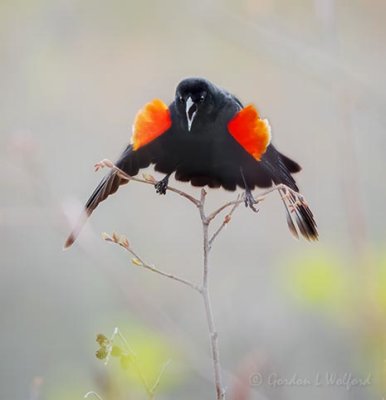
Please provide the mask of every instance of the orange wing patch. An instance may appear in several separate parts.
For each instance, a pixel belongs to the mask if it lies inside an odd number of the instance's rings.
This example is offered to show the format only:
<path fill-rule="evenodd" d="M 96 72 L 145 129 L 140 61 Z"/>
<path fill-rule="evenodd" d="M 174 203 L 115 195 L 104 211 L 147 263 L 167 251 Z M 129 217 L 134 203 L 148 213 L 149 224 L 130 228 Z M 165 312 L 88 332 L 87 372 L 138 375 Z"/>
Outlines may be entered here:
<path fill-rule="evenodd" d="M 131 139 L 131 143 L 133 144 L 133 149 L 136 150 L 152 141 L 169 129 L 172 123 L 169 109 L 165 103 L 158 99 L 156 99 L 146 104 L 137 114 L 133 126 L 133 131 Z"/>
<path fill-rule="evenodd" d="M 269 145 L 271 138 L 271 129 L 267 119 L 261 119 L 256 109 L 253 105 L 248 105 L 236 114 L 236 115 L 228 124 L 228 130 L 233 137 L 243 148 L 257 160 L 259 161 Z"/>

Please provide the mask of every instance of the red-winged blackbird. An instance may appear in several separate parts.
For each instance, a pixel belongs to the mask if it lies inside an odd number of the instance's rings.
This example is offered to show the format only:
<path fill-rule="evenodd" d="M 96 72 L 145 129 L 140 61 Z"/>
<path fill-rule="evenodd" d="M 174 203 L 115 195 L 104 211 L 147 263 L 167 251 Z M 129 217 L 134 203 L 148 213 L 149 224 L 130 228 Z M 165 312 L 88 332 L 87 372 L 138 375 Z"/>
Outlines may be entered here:
<path fill-rule="evenodd" d="M 176 180 L 189 182 L 194 186 L 206 186 L 234 191 L 238 187 L 245 189 L 245 204 L 254 210 L 254 202 L 251 192 L 256 186 L 263 188 L 269 187 L 273 184 L 284 184 L 296 192 L 299 190 L 291 174 L 300 171 L 301 167 L 295 162 L 277 151 L 270 142 L 271 138 L 269 122 L 261 118 L 252 104 L 244 107 L 236 97 L 205 79 L 197 78 L 188 78 L 179 83 L 176 90 L 175 100 L 168 106 L 158 99 L 152 101 L 139 111 L 134 122 L 131 142 L 126 148 L 115 165 L 130 176 L 136 176 L 140 170 L 154 163 L 155 170 L 167 175 L 154 186 L 159 194 L 166 194 L 169 176 L 174 172 Z M 319 237 L 312 213 L 306 204 L 298 199 L 293 193 L 279 189 L 287 209 L 287 219 L 290 229 L 294 235 L 298 236 L 298 230 L 307 240 L 315 240 Z M 102 201 L 117 191 L 118 187 L 128 181 L 118 174 L 116 170 L 112 170 L 101 181 L 85 205 L 85 216 L 89 216 Z M 65 247 L 71 246 L 80 230 L 81 222 L 66 240 Z"/>

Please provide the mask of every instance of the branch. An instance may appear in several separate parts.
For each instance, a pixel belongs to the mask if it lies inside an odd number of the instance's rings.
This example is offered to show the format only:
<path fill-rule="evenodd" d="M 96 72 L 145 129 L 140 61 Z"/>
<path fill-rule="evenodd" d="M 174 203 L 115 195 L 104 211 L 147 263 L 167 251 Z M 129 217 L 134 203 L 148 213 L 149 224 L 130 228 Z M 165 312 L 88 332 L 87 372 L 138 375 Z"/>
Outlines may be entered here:
<path fill-rule="evenodd" d="M 260 194 L 260 195 L 254 198 L 256 204 L 262 202 L 271 192 L 283 190 L 287 193 L 291 193 L 298 199 L 303 203 L 306 204 L 304 197 L 299 193 L 295 191 L 287 186 L 283 184 L 278 184 Z M 236 200 L 230 201 L 226 203 L 211 213 L 207 218 L 209 222 L 216 218 L 218 214 L 219 214 L 228 207 L 237 206 L 244 202 L 244 201 L 239 194 Z"/>
<path fill-rule="evenodd" d="M 133 256 L 132 263 L 137 266 L 151 271 L 170 279 L 174 280 L 183 284 L 201 293 L 201 288 L 197 285 L 185 279 L 169 273 L 163 271 L 150 264 L 146 263 L 135 251 L 131 249 L 127 238 L 114 232 L 111 236 L 108 234 L 103 232 L 102 236 L 105 241 L 111 242 L 117 244 L 123 248 Z"/>
<path fill-rule="evenodd" d="M 97 393 L 93 391 L 90 391 L 88 392 L 84 395 L 85 400 L 86 399 L 90 397 L 90 396 L 94 396 L 95 397 L 99 400 L 103 400 L 101 396 Z"/>
<path fill-rule="evenodd" d="M 127 174 L 108 159 L 103 159 L 103 160 L 94 165 L 96 171 L 105 167 L 112 169 L 114 171 L 116 171 L 119 176 L 129 181 L 133 181 L 146 184 L 153 185 L 158 182 L 150 175 L 144 175 L 144 179 L 133 177 Z M 191 202 L 198 207 L 199 205 L 199 200 L 188 194 L 178 189 L 168 186 L 168 190 L 177 194 L 185 198 Z"/>
<path fill-rule="evenodd" d="M 155 393 L 160 383 L 162 377 L 169 366 L 171 362 L 171 360 L 168 360 L 163 366 L 161 369 L 159 374 L 152 388 L 151 387 L 151 392 L 154 393 Z"/>
<path fill-rule="evenodd" d="M 213 243 L 217 237 L 225 227 L 231 220 L 231 216 L 241 203 L 239 200 L 236 200 L 233 205 L 232 209 L 231 210 L 225 217 L 222 223 L 209 240 L 208 245 L 209 243 L 209 249 L 211 249 Z M 227 207 L 223 207 L 220 212 L 225 208 Z M 218 214 L 217 212 L 216 216 Z M 240 197 L 239 195 L 238 198 Z"/>
<path fill-rule="evenodd" d="M 202 289 L 201 293 L 204 303 L 209 332 L 209 336 L 211 349 L 214 372 L 214 376 L 217 400 L 221 400 L 225 399 L 225 390 L 223 385 L 218 342 L 218 335 L 215 324 L 212 309 L 208 284 L 209 272 L 209 258 L 210 248 L 208 235 L 209 225 L 213 218 L 209 219 L 205 214 L 205 209 L 204 211 L 206 193 L 205 189 L 201 189 L 201 194 L 200 203 L 198 207 L 202 223 L 203 235 L 203 254 L 204 258 L 203 262 L 203 266 Z"/>
<path fill-rule="evenodd" d="M 126 339 L 121 333 L 118 328 L 115 328 L 115 330 L 118 334 L 126 349 L 130 354 L 132 357 L 132 362 L 136 371 L 137 374 L 140 379 L 145 390 L 150 400 L 154 399 L 154 393 L 149 386 L 147 382 L 137 361 L 136 355 L 129 345 L 129 344 Z"/>

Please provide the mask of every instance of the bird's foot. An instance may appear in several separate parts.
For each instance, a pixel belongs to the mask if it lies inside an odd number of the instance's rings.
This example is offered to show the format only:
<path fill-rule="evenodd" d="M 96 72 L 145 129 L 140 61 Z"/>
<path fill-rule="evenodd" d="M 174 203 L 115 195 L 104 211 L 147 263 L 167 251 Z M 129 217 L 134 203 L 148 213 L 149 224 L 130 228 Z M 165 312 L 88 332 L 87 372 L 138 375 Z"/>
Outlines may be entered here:
<path fill-rule="evenodd" d="M 255 200 L 252 194 L 250 189 L 246 189 L 244 195 L 244 201 L 245 207 L 249 207 L 251 209 L 255 212 L 258 212 L 258 209 L 255 208 L 255 205 L 259 202 Z"/>
<path fill-rule="evenodd" d="M 154 185 L 156 190 L 156 193 L 163 195 L 165 195 L 168 187 L 169 175 L 166 175 L 165 177 Z"/>

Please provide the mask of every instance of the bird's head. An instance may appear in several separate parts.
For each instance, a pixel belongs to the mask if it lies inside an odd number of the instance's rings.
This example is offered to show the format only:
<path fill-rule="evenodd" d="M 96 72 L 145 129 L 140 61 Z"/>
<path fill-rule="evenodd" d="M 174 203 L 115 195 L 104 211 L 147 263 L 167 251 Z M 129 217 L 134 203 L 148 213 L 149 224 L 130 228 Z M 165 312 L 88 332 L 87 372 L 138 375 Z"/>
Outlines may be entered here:
<path fill-rule="evenodd" d="M 191 131 L 193 123 L 199 117 L 201 119 L 209 115 L 214 111 L 216 103 L 216 96 L 218 89 L 213 84 L 206 80 L 201 78 L 189 78 L 180 82 L 176 90 L 176 95 L 175 102 L 178 113 L 186 120 L 186 125 L 189 132 Z"/>

